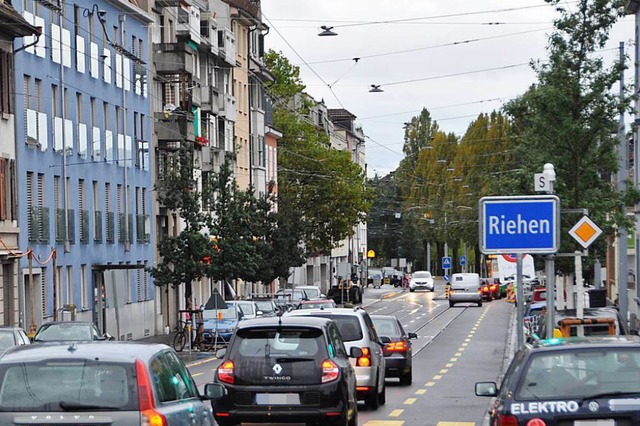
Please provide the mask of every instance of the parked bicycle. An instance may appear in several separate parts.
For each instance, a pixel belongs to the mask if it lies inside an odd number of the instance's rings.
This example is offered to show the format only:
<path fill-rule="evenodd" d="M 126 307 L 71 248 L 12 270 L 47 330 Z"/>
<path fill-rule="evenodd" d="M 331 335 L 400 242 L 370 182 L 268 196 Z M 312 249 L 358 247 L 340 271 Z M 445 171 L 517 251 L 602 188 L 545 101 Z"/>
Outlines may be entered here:
<path fill-rule="evenodd" d="M 193 338 L 191 341 L 191 349 L 196 349 L 205 352 L 213 350 L 214 340 L 209 334 L 204 331 L 202 323 L 200 323 L 196 326 L 195 331 L 192 328 L 192 324 L 190 320 L 179 320 L 179 329 L 173 340 L 173 347 L 177 352 L 181 352 L 189 341 L 189 336 L 193 334 Z"/>

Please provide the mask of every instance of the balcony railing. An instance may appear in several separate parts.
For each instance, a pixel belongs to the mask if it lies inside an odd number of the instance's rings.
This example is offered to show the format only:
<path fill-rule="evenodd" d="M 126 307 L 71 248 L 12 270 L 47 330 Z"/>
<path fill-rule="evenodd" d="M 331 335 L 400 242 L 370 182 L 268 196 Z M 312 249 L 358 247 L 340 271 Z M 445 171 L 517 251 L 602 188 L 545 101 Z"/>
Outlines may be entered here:
<path fill-rule="evenodd" d="M 156 123 L 155 129 L 158 136 L 158 141 L 177 141 L 184 140 L 195 141 L 194 117 L 191 113 L 183 111 L 175 111 L 170 113 L 159 112 L 155 113 Z"/>
<path fill-rule="evenodd" d="M 156 66 L 156 72 L 159 74 L 176 74 L 187 73 L 192 75 L 195 73 L 193 55 L 198 53 L 186 43 L 181 42 L 175 43 L 166 43 L 154 44 L 153 48 L 155 53 L 154 61 Z"/>

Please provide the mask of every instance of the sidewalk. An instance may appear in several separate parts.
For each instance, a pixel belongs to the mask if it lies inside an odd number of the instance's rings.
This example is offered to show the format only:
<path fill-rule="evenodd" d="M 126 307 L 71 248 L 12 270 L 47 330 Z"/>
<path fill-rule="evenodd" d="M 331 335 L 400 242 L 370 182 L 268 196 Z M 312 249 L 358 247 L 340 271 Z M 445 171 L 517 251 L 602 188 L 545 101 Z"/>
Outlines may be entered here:
<path fill-rule="evenodd" d="M 190 351 L 185 348 L 184 350 L 178 353 L 179 356 L 188 367 L 189 367 L 201 364 L 215 358 L 215 352 L 200 352 L 196 350 Z M 172 347 L 174 338 L 176 334 L 175 331 L 168 334 L 161 334 L 137 340 L 137 342 L 154 344 L 155 343 L 164 344 Z"/>

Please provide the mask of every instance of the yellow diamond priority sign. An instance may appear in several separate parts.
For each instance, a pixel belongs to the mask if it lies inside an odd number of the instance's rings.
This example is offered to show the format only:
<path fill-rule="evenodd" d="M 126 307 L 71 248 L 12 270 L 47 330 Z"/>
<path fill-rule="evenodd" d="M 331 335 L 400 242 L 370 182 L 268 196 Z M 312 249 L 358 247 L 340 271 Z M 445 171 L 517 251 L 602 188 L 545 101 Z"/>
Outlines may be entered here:
<path fill-rule="evenodd" d="M 582 247 L 586 249 L 601 235 L 603 231 L 587 216 L 583 216 L 571 229 L 569 233 Z"/>

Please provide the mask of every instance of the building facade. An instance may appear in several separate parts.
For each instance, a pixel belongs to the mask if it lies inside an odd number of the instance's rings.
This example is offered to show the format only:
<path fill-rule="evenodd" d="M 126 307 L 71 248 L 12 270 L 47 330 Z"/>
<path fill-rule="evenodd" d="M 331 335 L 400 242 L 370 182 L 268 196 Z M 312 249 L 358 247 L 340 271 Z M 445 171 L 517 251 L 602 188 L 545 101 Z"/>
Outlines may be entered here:
<path fill-rule="evenodd" d="M 26 313 L 20 322 L 27 330 L 44 322 L 72 318 L 96 321 L 102 330 L 123 340 L 139 338 L 155 333 L 154 286 L 146 268 L 152 266 L 155 241 L 153 233 L 152 194 L 153 187 L 150 158 L 151 118 L 148 28 L 152 21 L 151 15 L 131 2 L 123 0 L 99 0 L 95 3 L 23 0 L 13 3 L 25 19 L 42 30 L 41 38 L 25 37 L 23 43 L 28 47 L 16 57 L 15 83 L 21 94 L 17 99 L 16 122 L 25 124 L 16 127 L 17 172 L 18 216 L 20 222 L 19 247 L 33 255 L 21 258 L 19 277 L 22 289 L 21 312 Z"/>

